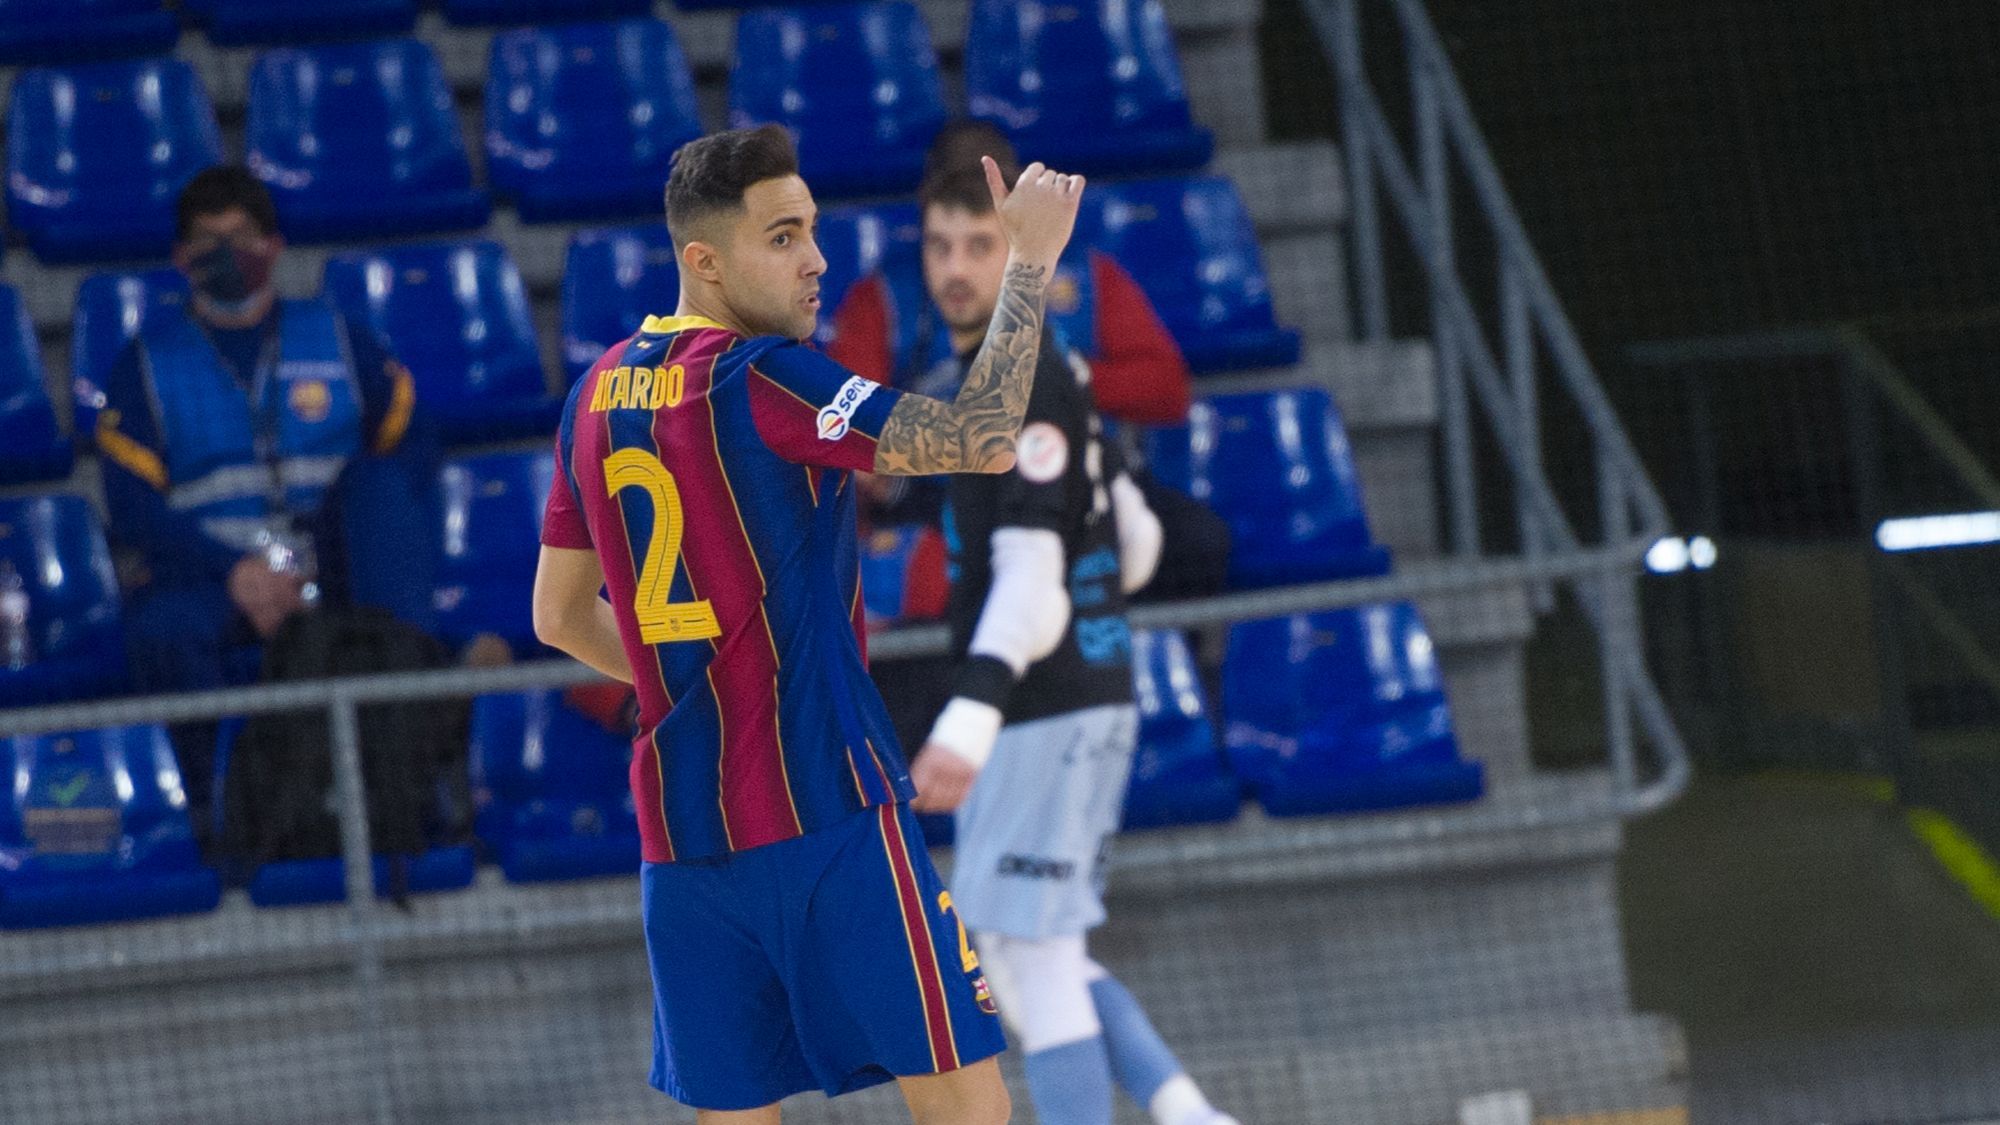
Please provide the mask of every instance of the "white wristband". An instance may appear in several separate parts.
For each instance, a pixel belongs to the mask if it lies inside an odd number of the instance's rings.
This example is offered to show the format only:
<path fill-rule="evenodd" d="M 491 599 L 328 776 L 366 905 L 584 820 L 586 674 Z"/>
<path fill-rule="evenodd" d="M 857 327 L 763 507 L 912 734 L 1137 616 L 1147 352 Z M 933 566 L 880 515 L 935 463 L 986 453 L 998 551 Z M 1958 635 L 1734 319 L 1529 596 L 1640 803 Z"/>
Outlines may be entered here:
<path fill-rule="evenodd" d="M 943 747 L 976 767 L 983 767 L 990 758 L 1002 723 L 1002 712 L 994 705 L 963 697 L 954 697 L 945 706 L 931 730 L 928 741 Z"/>

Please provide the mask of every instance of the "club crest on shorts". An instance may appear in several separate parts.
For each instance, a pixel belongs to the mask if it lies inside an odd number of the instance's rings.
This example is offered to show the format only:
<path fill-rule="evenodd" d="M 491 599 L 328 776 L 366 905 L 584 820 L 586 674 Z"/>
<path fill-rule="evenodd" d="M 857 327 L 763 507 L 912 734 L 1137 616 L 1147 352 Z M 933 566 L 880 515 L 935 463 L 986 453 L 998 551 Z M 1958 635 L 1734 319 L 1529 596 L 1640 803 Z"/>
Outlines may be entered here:
<path fill-rule="evenodd" d="M 850 377 L 840 388 L 831 403 L 817 414 L 818 438 L 827 441 L 838 441 L 849 433 L 852 415 L 865 400 L 873 394 L 877 387 L 875 382 L 858 375 Z"/>
<path fill-rule="evenodd" d="M 994 1000 L 986 977 L 982 974 L 974 979 L 973 984 L 975 992 L 975 999 L 981 1011 L 990 1015 L 997 1015 L 997 1005 Z"/>

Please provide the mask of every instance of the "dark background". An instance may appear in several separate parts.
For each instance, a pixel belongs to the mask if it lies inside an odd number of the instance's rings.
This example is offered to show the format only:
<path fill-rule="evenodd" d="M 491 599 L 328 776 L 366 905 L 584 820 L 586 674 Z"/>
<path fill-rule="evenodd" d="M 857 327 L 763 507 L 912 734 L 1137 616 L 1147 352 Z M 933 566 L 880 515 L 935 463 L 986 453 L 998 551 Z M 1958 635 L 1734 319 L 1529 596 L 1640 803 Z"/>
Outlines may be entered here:
<path fill-rule="evenodd" d="M 1630 341 L 1919 311 L 1976 309 L 2000 303 L 2000 8 L 1984 0 L 1779 5 L 1768 0 L 1676 0 L 1653 4 L 1588 0 L 1432 0 L 1428 5 L 1531 236 L 1588 346 L 1615 384 L 1616 358 Z M 1280 137 L 1337 136 L 1331 80 L 1299 0 L 1268 0 L 1264 32 L 1273 132 Z"/>

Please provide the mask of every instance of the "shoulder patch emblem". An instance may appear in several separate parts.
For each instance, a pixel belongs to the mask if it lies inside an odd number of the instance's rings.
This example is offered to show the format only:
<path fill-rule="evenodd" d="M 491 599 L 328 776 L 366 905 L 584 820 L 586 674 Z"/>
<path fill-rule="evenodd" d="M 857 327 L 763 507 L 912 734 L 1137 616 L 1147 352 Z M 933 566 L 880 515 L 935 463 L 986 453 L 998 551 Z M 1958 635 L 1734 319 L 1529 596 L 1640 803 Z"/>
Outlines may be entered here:
<path fill-rule="evenodd" d="M 1016 469 L 1023 478 L 1033 483 L 1048 483 L 1059 479 L 1068 466 L 1069 442 L 1061 428 L 1050 422 L 1039 421 L 1030 424 L 1022 430 L 1017 441 Z"/>

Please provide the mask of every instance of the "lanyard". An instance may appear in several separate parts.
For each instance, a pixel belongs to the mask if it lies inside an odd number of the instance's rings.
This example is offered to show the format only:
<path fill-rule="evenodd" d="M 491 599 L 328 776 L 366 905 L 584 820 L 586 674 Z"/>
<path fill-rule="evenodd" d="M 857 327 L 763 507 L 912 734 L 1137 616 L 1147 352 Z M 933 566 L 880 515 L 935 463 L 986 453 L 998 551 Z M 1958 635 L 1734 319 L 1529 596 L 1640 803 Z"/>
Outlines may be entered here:
<path fill-rule="evenodd" d="M 279 422 L 276 403 L 268 393 L 276 378 L 276 370 L 282 359 L 282 304 L 275 303 L 264 322 L 255 368 L 246 384 L 243 374 L 217 344 L 209 329 L 204 325 L 204 336 L 219 362 L 229 371 L 235 383 L 248 394 L 254 428 L 253 441 L 254 456 L 267 475 L 267 508 L 288 532 L 293 530 L 294 518 L 289 509 L 279 452 Z"/>

